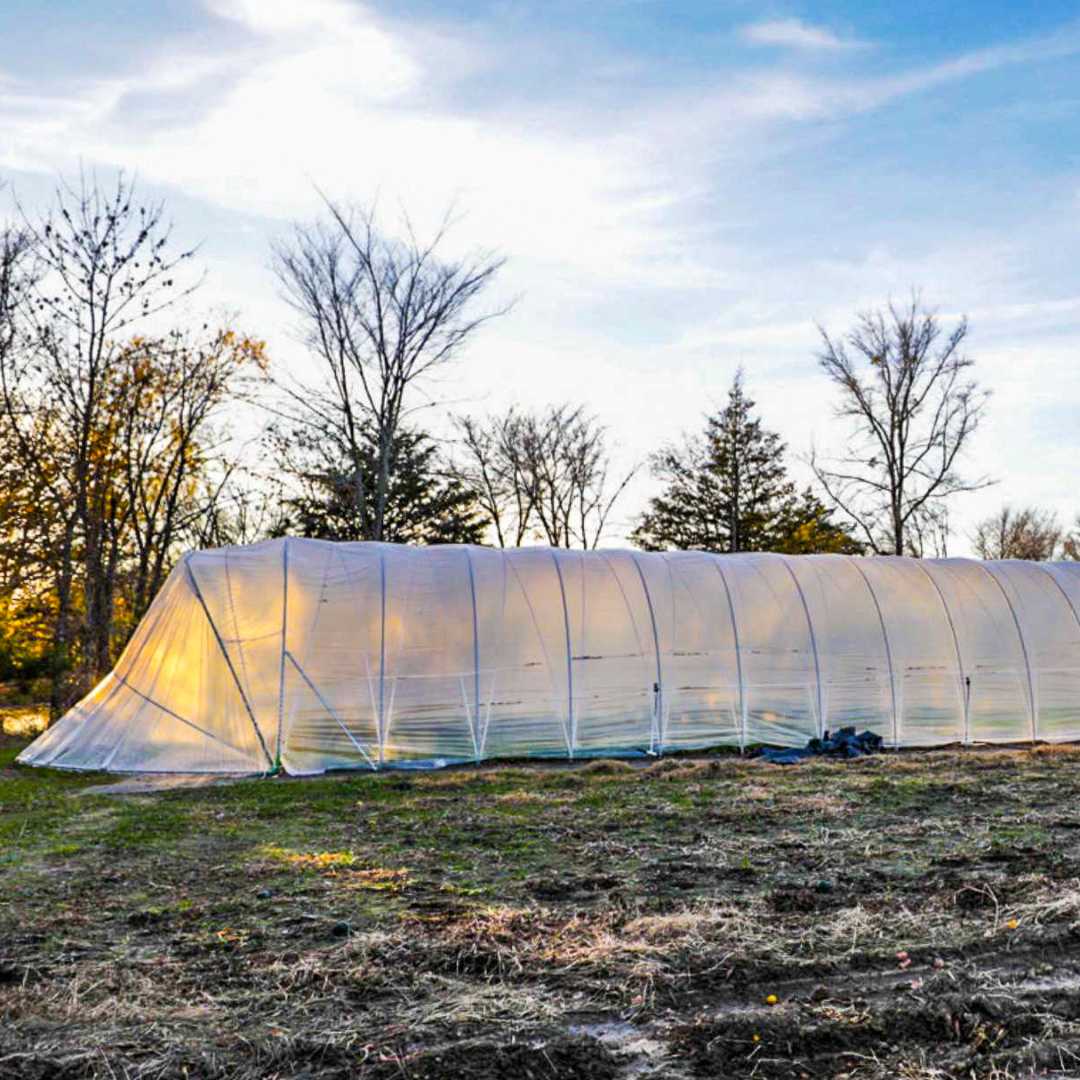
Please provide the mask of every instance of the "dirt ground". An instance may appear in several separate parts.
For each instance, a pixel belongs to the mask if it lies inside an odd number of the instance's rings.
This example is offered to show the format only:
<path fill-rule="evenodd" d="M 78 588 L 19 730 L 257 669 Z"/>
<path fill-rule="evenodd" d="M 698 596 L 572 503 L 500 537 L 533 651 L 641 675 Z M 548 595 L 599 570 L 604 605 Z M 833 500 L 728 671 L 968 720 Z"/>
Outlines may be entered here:
<path fill-rule="evenodd" d="M 639 769 L 613 760 L 569 767 L 512 765 L 424 774 L 365 774 L 78 795 L 109 778 L 15 768 L 11 763 L 23 740 L 0 738 L 0 1078 L 194 1078 L 355 1077 L 379 1080 L 711 1077 L 982 1078 L 1080 1076 L 1080 750 L 906 752 L 847 763 L 815 762 L 786 768 L 724 754 L 705 759 L 666 759 Z"/>

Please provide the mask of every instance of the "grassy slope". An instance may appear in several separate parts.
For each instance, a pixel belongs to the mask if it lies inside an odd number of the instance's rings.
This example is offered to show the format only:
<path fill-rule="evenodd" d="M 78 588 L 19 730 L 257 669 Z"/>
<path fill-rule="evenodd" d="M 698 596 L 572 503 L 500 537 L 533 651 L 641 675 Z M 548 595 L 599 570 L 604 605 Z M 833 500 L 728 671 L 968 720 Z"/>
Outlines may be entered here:
<path fill-rule="evenodd" d="M 20 742 L 0 739 L 0 1077 L 319 1076 L 421 1077 L 816 1076 L 884 1077 L 991 1076 L 1074 1075 L 1080 1044 L 1080 755 L 1071 751 L 908 754 L 847 764 L 813 763 L 786 770 L 728 756 L 697 762 L 667 760 L 642 770 L 608 761 L 577 768 L 525 767 L 266 781 L 130 796 L 74 795 L 103 778 L 10 767 Z"/>

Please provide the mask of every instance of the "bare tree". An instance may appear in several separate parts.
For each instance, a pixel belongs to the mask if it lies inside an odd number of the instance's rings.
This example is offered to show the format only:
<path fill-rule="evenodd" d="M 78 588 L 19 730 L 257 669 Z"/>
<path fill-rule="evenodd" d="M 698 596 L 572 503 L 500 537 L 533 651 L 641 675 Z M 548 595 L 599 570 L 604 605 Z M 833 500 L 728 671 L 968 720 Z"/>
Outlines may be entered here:
<path fill-rule="evenodd" d="M 923 308 L 917 295 L 905 309 L 890 304 L 886 311 L 863 313 L 845 339 L 834 339 L 821 329 L 824 346 L 818 364 L 841 393 L 836 415 L 854 422 L 848 453 L 828 461 L 811 454 L 811 466 L 830 499 L 858 526 L 875 552 L 899 554 L 914 553 L 912 526 L 941 520 L 939 511 L 953 495 L 983 488 L 991 482 L 985 477 L 966 478 L 958 472 L 959 459 L 981 421 L 988 395 L 969 375 L 974 362 L 961 352 L 969 328 L 963 319 L 946 335 L 934 313 Z"/>
<path fill-rule="evenodd" d="M 21 462 L 19 433 L 0 412 L 0 599 L 42 591 L 48 579 L 49 516 L 42 513 L 44 480 L 36 471 L 27 472 Z M 25 230 L 9 226 L 0 230 L 0 374 L 9 367 L 22 343 L 18 312 L 37 274 L 31 238 Z M 17 413 L 29 426 L 30 420 L 21 407 Z"/>
<path fill-rule="evenodd" d="M 983 559 L 1014 559 L 1045 561 L 1055 558 L 1063 539 L 1063 531 L 1054 512 L 1034 507 L 1015 509 L 1007 505 L 979 523 L 973 540 L 976 552 Z"/>
<path fill-rule="evenodd" d="M 203 531 L 202 520 L 214 517 L 218 501 L 234 476 L 234 462 L 222 459 L 216 440 L 225 441 L 224 432 L 215 429 L 224 405 L 236 401 L 238 385 L 247 375 L 259 376 L 265 369 L 264 343 L 228 329 L 211 331 L 206 326 L 200 335 L 176 331 L 154 339 L 138 338 L 130 345 L 120 381 L 116 388 L 118 427 L 115 439 L 120 458 L 128 528 L 125 538 L 133 550 L 131 615 L 138 620 L 160 587 L 176 556 L 178 544 Z M 210 482 L 211 464 L 218 482 Z"/>
<path fill-rule="evenodd" d="M 286 520 L 279 492 L 263 483 L 264 477 L 250 475 L 246 469 L 230 464 L 212 481 L 204 480 L 199 490 L 200 512 L 189 517 L 185 523 L 184 536 L 189 546 L 202 548 L 249 544 L 267 537 L 284 535 Z"/>
<path fill-rule="evenodd" d="M 286 400 L 280 411 L 285 426 L 312 426 L 337 448 L 339 458 L 351 462 L 356 513 L 368 539 L 383 539 L 395 441 L 417 385 L 454 357 L 481 325 L 505 309 L 474 313 L 475 302 L 494 279 L 505 260 L 483 253 L 461 258 L 445 258 L 440 254 L 450 222 L 446 220 L 430 241 L 420 242 L 407 220 L 403 239 L 393 239 L 381 233 L 374 211 L 352 209 L 327 201 L 328 218 L 313 225 L 295 225 L 291 238 L 274 247 L 274 267 L 287 299 L 300 318 L 305 342 L 322 363 L 324 377 L 320 383 L 282 384 Z M 379 463 L 372 491 L 363 479 L 368 427 L 375 429 Z"/>
<path fill-rule="evenodd" d="M 1080 561 L 1080 516 L 1077 516 L 1074 520 L 1072 529 L 1067 532 L 1063 531 L 1060 549 L 1057 557 L 1063 560 Z"/>
<path fill-rule="evenodd" d="M 925 504 L 918 512 L 912 515 L 907 524 L 905 542 L 908 554 L 918 558 L 948 558 L 951 527 L 948 503 L 943 502 Z"/>
<path fill-rule="evenodd" d="M 457 431 L 460 451 L 451 466 L 452 475 L 466 487 L 474 492 L 495 533 L 499 547 L 521 546 L 529 536 L 533 521 L 536 490 L 527 469 L 523 452 L 526 441 L 524 429 L 530 422 L 512 407 L 508 412 L 482 420 L 466 416 L 454 417 L 454 425 Z"/>
<path fill-rule="evenodd" d="M 59 186 L 54 210 L 39 220 L 24 213 L 22 232 L 36 259 L 36 272 L 9 314 L 16 328 L 14 346 L 0 350 L 0 415 L 21 470 L 40 478 L 43 496 L 55 517 L 56 671 L 51 706 L 56 714 L 69 700 L 62 683 L 76 631 L 73 589 L 78 568 L 86 615 L 80 632 L 88 677 L 99 676 L 109 669 L 113 608 L 112 588 L 119 552 L 119 534 L 130 512 L 116 483 L 117 392 L 125 357 L 124 337 L 189 291 L 175 288 L 175 272 L 191 251 L 170 252 L 170 233 L 160 204 L 137 204 L 133 185 L 121 174 L 108 192 L 84 175 L 77 186 Z"/>
<path fill-rule="evenodd" d="M 18 312 L 40 272 L 34 258 L 33 239 L 27 230 L 9 226 L 0 230 L 0 360 L 10 358 L 19 343 Z"/>
<path fill-rule="evenodd" d="M 468 418 L 457 418 L 462 452 L 454 474 L 476 492 L 489 517 L 500 546 L 518 545 L 531 535 L 553 546 L 595 548 L 602 538 L 614 505 L 636 473 L 636 466 L 613 482 L 606 429 L 581 406 L 562 404 L 537 413 L 524 413 L 515 409 L 481 422 Z"/>

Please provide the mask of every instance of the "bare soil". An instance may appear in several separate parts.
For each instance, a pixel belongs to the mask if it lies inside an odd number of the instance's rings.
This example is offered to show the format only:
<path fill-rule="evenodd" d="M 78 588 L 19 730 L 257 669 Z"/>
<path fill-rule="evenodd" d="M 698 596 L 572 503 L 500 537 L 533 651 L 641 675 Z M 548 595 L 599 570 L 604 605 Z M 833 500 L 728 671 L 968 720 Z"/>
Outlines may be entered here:
<path fill-rule="evenodd" d="M 516 764 L 427 774 L 363 774 L 102 791 L 109 778 L 17 768 L 11 763 L 23 740 L 0 737 L 0 1078 L 191 1078 L 356 1077 L 383 1080 L 533 1078 L 979 1078 L 1080 1077 L 1080 751 L 1072 748 L 891 754 L 847 763 L 814 761 L 788 769 L 730 755 L 666 759 L 641 768 L 613 760 L 565 767 Z"/>

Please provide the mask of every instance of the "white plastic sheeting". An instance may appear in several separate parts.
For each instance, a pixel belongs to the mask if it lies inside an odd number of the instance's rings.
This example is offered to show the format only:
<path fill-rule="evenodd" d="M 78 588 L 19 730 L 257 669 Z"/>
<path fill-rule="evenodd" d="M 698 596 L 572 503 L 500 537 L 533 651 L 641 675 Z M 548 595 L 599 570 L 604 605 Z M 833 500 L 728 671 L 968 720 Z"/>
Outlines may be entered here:
<path fill-rule="evenodd" d="M 1080 738 L 1080 564 L 753 554 L 663 553 L 343 544 L 291 539 L 189 554 L 174 570 L 110 676 L 19 757 L 28 764 L 120 771 L 264 771 L 279 765 L 291 773 L 529 755 L 578 756 L 754 743 L 801 744 L 811 735 L 847 724 L 874 729 L 891 745 L 932 745 L 960 741 L 1066 740 Z"/>

